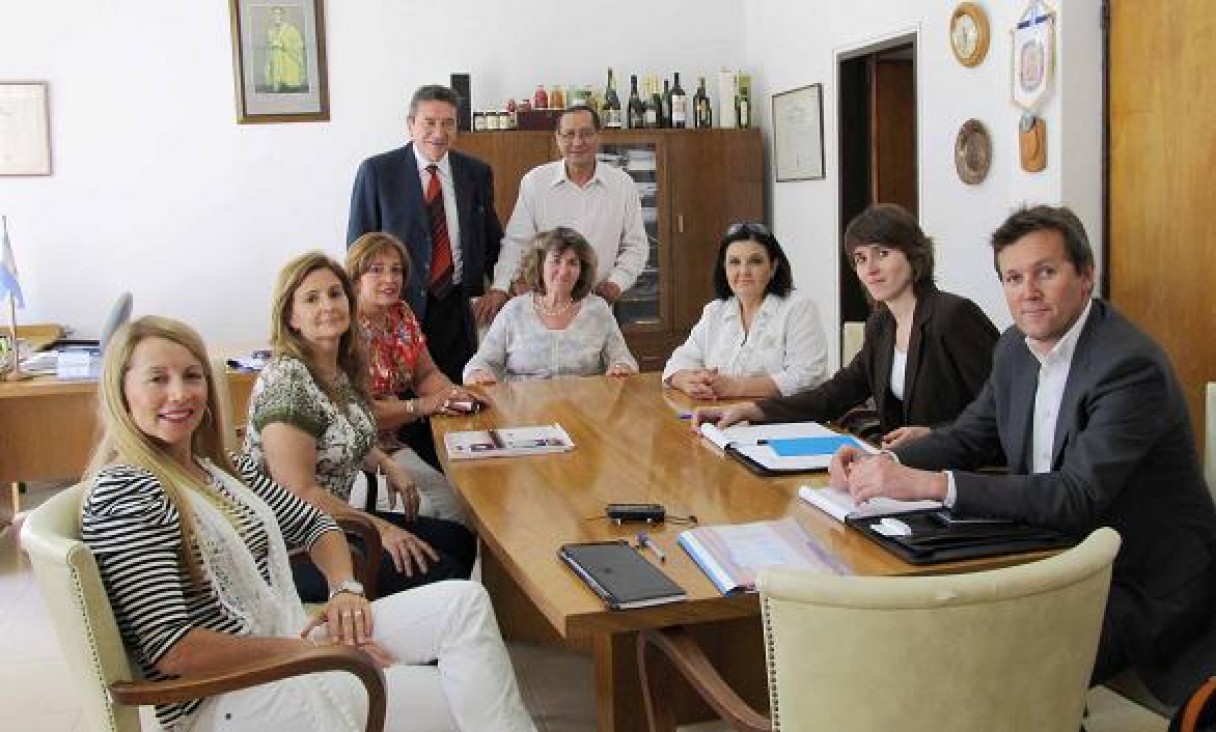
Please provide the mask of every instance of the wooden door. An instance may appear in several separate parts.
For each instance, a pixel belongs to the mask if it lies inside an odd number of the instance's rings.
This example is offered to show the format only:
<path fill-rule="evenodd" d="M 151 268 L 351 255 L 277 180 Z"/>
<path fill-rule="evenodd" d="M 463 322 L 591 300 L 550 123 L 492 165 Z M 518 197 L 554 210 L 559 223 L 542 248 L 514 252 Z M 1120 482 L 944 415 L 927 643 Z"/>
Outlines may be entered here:
<path fill-rule="evenodd" d="M 916 151 L 916 98 L 914 65 L 911 60 L 876 55 L 871 57 L 871 111 L 870 128 L 871 202 L 897 203 L 916 216 L 918 209 Z"/>
<path fill-rule="evenodd" d="M 1216 167 L 1216 88 L 1209 76 L 1216 63 L 1216 4 L 1208 0 L 1173 0 L 1163 3 L 1117 0 L 1110 2 L 1109 210 L 1109 299 L 1165 348 L 1185 388 L 1197 436 L 1203 436 L 1204 382 L 1216 380 L 1216 215 L 1216 190 L 1211 179 Z"/>

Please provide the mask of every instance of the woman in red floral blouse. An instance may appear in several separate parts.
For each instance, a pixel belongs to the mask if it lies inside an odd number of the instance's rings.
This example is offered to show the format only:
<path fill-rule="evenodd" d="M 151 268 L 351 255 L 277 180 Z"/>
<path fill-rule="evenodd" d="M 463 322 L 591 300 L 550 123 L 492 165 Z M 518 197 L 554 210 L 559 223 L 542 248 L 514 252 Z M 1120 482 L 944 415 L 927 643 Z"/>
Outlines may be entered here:
<path fill-rule="evenodd" d="M 347 271 L 356 286 L 358 298 L 358 323 L 367 353 L 374 413 L 380 432 L 380 447 L 390 452 L 414 476 L 423 502 L 421 514 L 468 523 L 463 507 L 442 474 L 401 441 L 398 432 L 435 414 L 458 414 L 483 405 L 483 399 L 450 381 L 435 364 L 430 354 L 418 319 L 401 297 L 410 265 L 406 249 L 398 239 L 387 233 L 373 232 L 362 236 L 349 247 L 345 263 Z"/>

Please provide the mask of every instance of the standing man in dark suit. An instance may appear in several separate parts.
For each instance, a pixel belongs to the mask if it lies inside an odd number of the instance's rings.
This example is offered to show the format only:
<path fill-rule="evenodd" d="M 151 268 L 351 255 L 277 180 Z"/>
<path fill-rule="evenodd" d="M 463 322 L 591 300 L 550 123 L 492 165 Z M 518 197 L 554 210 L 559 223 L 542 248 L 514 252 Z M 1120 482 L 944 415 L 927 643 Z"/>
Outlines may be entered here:
<path fill-rule="evenodd" d="M 405 299 L 419 317 L 432 354 L 440 370 L 458 384 L 465 364 L 476 350 L 476 332 L 468 298 L 483 295 L 485 278 L 493 273 L 503 233 L 494 205 L 492 168 L 476 159 L 449 149 L 457 136 L 458 95 L 444 86 L 430 85 L 419 88 L 411 99 L 407 123 L 411 142 L 400 148 L 367 159 L 359 167 L 353 189 L 348 229 L 348 244 L 370 230 L 392 233 L 406 245 L 411 259 L 409 277 L 404 287 Z"/>
<path fill-rule="evenodd" d="M 849 489 L 858 502 L 877 496 L 938 499 L 962 514 L 1007 518 L 1055 528 L 1081 536 L 1105 524 L 1117 530 L 1124 540 L 1116 562 L 1092 681 L 1099 684 L 1125 668 L 1136 667 L 1152 692 L 1169 700 L 1199 680 L 1170 676 L 1170 665 L 1192 645 L 1212 620 L 1216 578 L 1216 512 L 1202 476 L 1185 398 L 1166 355 L 1155 342 L 1107 303 L 1092 298 L 1094 259 L 1082 224 L 1069 209 L 1040 206 L 1015 212 L 992 236 L 996 265 L 1015 324 L 997 341 L 992 374 L 980 393 L 952 425 L 871 460 L 847 448 L 833 457 L 831 483 Z M 1002 461 L 1010 467 L 1006 475 L 969 472 Z"/>

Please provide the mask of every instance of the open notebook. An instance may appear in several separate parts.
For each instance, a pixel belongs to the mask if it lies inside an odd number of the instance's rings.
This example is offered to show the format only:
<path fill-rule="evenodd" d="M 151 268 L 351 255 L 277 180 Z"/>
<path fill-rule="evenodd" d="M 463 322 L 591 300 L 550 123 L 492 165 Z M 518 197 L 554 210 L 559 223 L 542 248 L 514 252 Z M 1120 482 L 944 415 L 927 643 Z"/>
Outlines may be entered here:
<path fill-rule="evenodd" d="M 834 453 L 843 445 L 851 445 L 870 453 L 877 453 L 876 449 L 853 436 L 838 433 L 816 422 L 801 422 L 753 425 L 735 425 L 722 429 L 710 423 L 700 425 L 701 435 L 755 472 L 762 475 L 773 475 L 826 470 Z"/>

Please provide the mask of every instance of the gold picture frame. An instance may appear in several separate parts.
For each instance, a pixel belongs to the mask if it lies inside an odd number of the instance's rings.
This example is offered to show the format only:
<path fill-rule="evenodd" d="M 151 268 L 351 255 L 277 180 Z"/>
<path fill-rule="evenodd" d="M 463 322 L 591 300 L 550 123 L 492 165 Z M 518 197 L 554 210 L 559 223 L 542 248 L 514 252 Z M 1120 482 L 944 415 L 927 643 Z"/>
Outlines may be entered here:
<path fill-rule="evenodd" d="M 323 0 L 283 0 L 279 2 L 267 2 L 263 0 L 230 0 L 231 29 L 238 124 L 329 121 Z"/>

